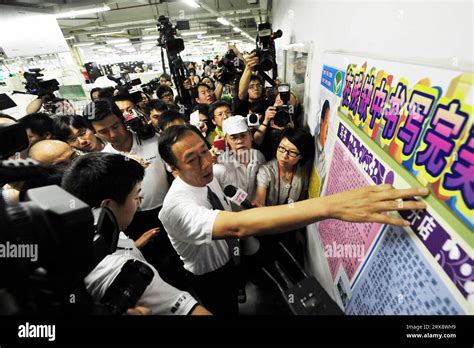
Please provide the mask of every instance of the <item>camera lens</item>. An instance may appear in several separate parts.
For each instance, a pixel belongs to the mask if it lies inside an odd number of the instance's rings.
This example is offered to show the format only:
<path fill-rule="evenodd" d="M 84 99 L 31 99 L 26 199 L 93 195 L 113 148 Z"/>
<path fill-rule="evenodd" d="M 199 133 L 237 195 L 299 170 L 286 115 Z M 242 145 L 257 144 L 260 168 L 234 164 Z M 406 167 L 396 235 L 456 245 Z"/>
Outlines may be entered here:
<path fill-rule="evenodd" d="M 273 120 L 274 124 L 279 127 L 285 127 L 290 121 L 290 116 L 288 110 L 287 110 L 283 108 L 279 108 Z"/>

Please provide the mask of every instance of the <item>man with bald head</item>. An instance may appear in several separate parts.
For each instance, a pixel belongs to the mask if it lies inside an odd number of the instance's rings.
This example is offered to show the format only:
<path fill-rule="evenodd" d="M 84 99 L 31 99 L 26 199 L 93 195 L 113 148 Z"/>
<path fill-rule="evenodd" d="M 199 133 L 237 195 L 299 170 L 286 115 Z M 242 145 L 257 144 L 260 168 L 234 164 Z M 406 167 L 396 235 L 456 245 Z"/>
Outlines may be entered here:
<path fill-rule="evenodd" d="M 42 140 L 38 142 L 31 146 L 29 153 L 29 157 L 33 159 L 42 164 L 57 165 L 59 164 L 66 165 L 70 164 L 78 155 L 69 144 L 58 140 Z"/>

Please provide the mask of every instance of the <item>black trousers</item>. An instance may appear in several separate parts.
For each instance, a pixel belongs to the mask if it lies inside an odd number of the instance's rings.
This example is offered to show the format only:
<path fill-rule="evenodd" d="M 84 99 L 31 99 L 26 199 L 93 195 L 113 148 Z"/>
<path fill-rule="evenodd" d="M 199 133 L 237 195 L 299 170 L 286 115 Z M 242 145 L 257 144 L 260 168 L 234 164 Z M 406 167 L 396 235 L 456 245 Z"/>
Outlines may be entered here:
<path fill-rule="evenodd" d="M 239 285 L 239 277 L 237 269 L 231 259 L 227 264 L 216 270 L 202 275 L 195 275 L 190 272 L 186 272 L 194 293 L 198 298 L 199 302 L 208 310 L 212 313 L 218 315 L 237 315 L 239 310 L 237 297 Z"/>
<path fill-rule="evenodd" d="M 157 236 L 140 250 L 147 261 L 155 267 L 163 280 L 178 289 L 185 290 L 189 288 L 182 262 L 171 244 L 168 235 L 158 217 L 161 207 L 147 211 L 139 211 L 135 213 L 134 218 L 131 223 L 124 232 L 134 240 L 136 240 L 145 232 L 153 228 L 160 227 L 160 231 Z"/>

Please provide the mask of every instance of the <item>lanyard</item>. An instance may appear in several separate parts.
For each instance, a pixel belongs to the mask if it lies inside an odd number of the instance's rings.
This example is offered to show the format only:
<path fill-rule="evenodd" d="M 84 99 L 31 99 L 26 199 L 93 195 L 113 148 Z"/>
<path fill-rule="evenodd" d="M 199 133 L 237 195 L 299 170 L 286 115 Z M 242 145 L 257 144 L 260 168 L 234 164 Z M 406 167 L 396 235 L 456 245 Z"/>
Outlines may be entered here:
<path fill-rule="evenodd" d="M 278 186 L 277 205 L 280 205 L 280 184 L 281 178 L 280 167 L 279 163 L 277 163 L 278 171 Z M 285 205 L 287 203 L 290 196 L 291 191 L 292 187 L 292 184 L 296 169 L 296 165 L 293 169 L 291 178 L 290 182 L 290 186 L 287 197 L 285 201 Z"/>

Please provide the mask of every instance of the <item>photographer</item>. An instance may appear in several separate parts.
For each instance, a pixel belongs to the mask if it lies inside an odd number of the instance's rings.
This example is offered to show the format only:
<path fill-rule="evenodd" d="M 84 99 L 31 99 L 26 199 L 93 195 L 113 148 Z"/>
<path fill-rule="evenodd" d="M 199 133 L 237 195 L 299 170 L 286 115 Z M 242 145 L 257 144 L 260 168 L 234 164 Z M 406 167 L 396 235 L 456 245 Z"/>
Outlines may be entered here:
<path fill-rule="evenodd" d="M 254 145 L 264 154 L 267 161 L 274 158 L 274 152 L 278 141 L 282 131 L 287 128 L 298 128 L 300 116 L 300 108 L 298 100 L 295 94 L 289 92 L 285 97 L 287 100 L 285 105 L 279 93 L 276 98 L 274 105 L 266 108 L 264 120 L 254 134 Z M 275 116 L 278 119 L 275 121 Z"/>
<path fill-rule="evenodd" d="M 264 87 L 264 81 L 262 77 L 256 74 L 259 63 L 259 59 L 256 53 L 251 53 L 245 61 L 245 67 L 241 78 L 240 79 L 238 96 L 233 99 L 233 110 L 234 114 L 247 115 L 250 109 L 255 109 L 256 107 L 265 109 L 272 104 L 272 101 L 265 98 L 265 94 L 263 93 Z M 256 104 L 263 104 L 261 106 Z"/>
<path fill-rule="evenodd" d="M 141 184 L 145 177 L 144 169 L 137 162 L 117 154 L 94 153 L 82 156 L 68 169 L 63 178 L 62 183 L 63 188 L 93 208 L 106 207 L 112 212 L 121 231 L 125 230 L 132 220 L 141 200 Z M 155 268 L 147 263 L 141 252 L 137 249 L 134 242 L 121 233 L 119 238 L 117 251 L 105 257 L 87 276 L 84 281 L 88 291 L 97 302 L 102 298 L 108 288 L 119 273 L 123 265 L 129 260 L 137 260 L 144 263 L 153 270 L 153 278 L 138 302 L 142 306 L 148 307 L 154 315 L 164 314 L 169 315 L 206 315 L 210 314 L 205 308 L 199 305 L 189 293 L 177 289 L 164 282 Z"/>
<path fill-rule="evenodd" d="M 72 102 L 66 99 L 62 99 L 58 98 L 52 94 L 48 94 L 46 95 L 40 96 L 29 103 L 26 109 L 27 114 L 37 113 L 43 108 L 47 111 L 53 114 L 75 114 L 76 112 Z"/>
<path fill-rule="evenodd" d="M 165 196 L 169 188 L 165 166 L 158 151 L 158 137 L 155 133 L 152 138 L 142 139 L 135 133 L 126 128 L 122 114 L 116 105 L 103 101 L 97 101 L 93 109 L 94 111 L 88 118 L 96 132 L 97 136 L 108 142 L 103 152 L 118 153 L 138 159 L 146 166 L 145 175 L 143 182 L 143 201 L 132 222 L 126 230 L 135 241 L 145 232 L 153 228 L 159 227 L 162 232 L 150 243 L 143 248 L 143 254 L 158 270 L 165 280 L 174 285 L 184 286 L 182 266 L 178 257 L 172 247 L 158 217 Z"/>

